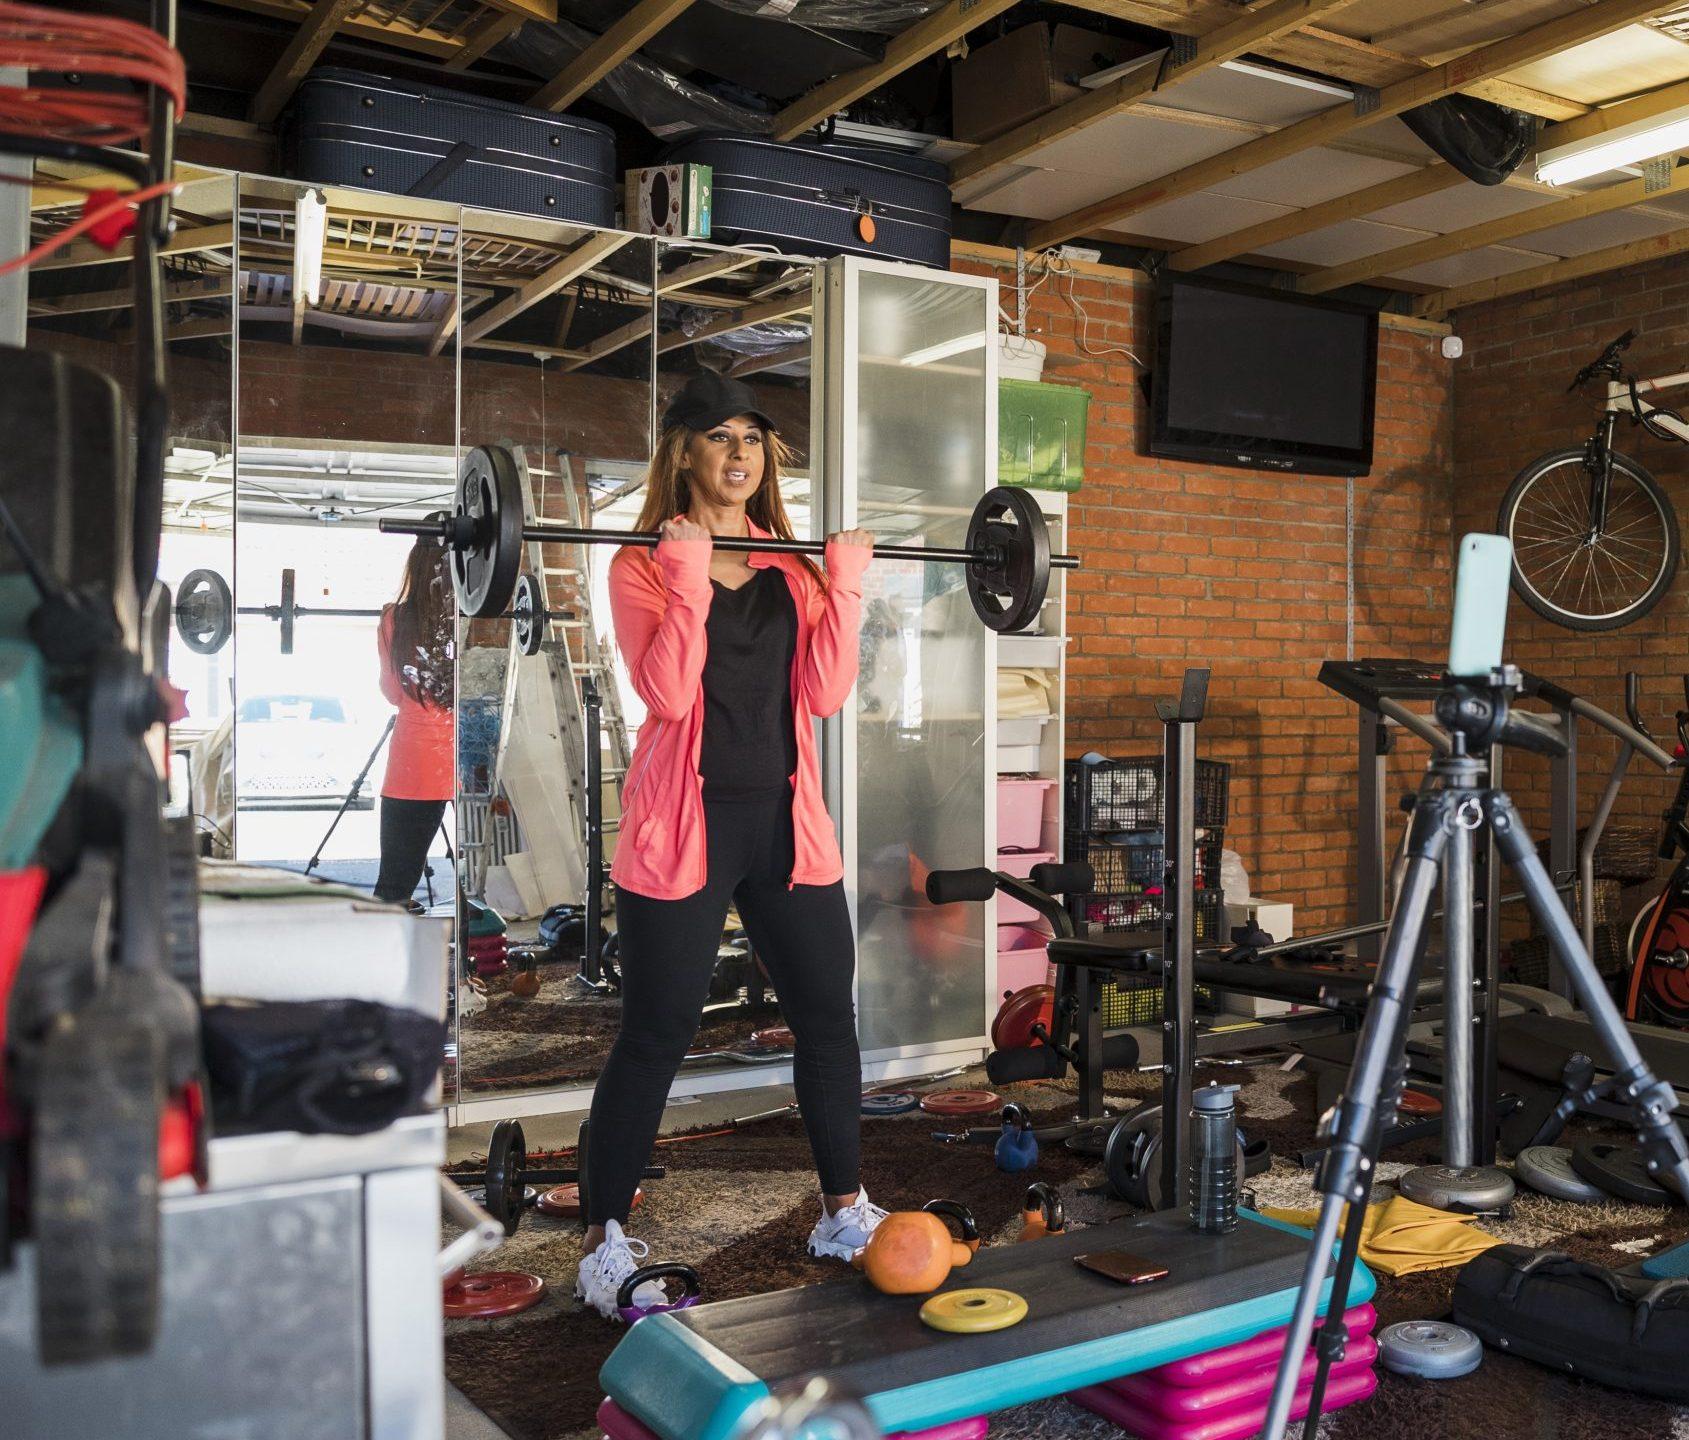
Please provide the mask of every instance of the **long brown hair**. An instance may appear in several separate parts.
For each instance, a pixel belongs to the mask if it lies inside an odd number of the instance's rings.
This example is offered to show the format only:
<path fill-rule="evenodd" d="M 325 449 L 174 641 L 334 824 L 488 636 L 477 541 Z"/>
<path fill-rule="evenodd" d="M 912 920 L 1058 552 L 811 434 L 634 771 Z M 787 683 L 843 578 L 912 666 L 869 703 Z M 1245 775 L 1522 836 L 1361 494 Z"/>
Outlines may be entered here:
<path fill-rule="evenodd" d="M 398 595 L 392 606 L 391 661 L 402 689 L 414 702 L 450 709 L 454 700 L 455 603 L 447 562 L 447 550 L 434 540 L 419 537 L 408 554 Z"/>
<path fill-rule="evenodd" d="M 692 502 L 691 484 L 682 463 L 691 440 L 700 433 L 680 423 L 663 432 L 648 468 L 643 506 L 635 528 L 651 532 L 675 516 L 689 513 Z M 764 469 L 761 486 L 746 504 L 747 517 L 757 526 L 775 537 L 792 540 L 796 537 L 781 494 L 780 479 L 782 468 L 790 465 L 796 453 L 771 430 L 763 429 Z M 797 557 L 822 589 L 827 588 L 824 573 L 808 556 Z"/>

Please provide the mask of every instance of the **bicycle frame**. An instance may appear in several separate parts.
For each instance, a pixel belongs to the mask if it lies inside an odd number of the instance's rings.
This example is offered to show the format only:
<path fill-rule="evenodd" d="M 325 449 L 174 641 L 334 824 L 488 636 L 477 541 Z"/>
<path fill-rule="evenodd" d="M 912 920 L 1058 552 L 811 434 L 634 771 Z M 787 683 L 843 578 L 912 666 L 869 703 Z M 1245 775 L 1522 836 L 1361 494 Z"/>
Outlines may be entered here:
<path fill-rule="evenodd" d="M 1605 411 L 1595 434 L 1589 442 L 1586 464 L 1590 474 L 1589 534 L 1592 541 L 1605 532 L 1610 488 L 1612 447 L 1618 416 L 1629 415 L 1639 420 L 1649 416 L 1650 427 L 1689 444 L 1689 425 L 1671 412 L 1643 402 L 1640 396 L 1689 385 L 1689 371 L 1645 381 L 1609 380 Z"/>

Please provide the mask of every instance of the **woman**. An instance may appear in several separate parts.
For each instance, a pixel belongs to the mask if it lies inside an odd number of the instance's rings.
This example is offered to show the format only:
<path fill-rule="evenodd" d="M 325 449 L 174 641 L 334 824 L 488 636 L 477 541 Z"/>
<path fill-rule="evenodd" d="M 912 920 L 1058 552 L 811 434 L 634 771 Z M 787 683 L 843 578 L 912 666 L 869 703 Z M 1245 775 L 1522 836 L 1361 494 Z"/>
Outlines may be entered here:
<path fill-rule="evenodd" d="M 397 710 L 382 788 L 380 827 L 381 865 L 374 893 L 377 900 L 410 903 L 426 862 L 427 855 L 453 793 L 455 606 L 445 551 L 437 542 L 419 538 L 410 549 L 397 599 L 382 609 L 377 636 L 382 694 Z"/>
<path fill-rule="evenodd" d="M 885 1214 L 863 1192 L 858 1171 L 861 1074 L 852 996 L 854 949 L 842 882 L 843 866 L 821 793 L 812 722 L 841 708 L 856 678 L 861 588 L 873 537 L 857 529 L 828 537 L 824 574 L 805 556 L 716 551 L 711 537 L 792 537 L 778 486 L 786 451 L 746 385 L 706 371 L 688 383 L 666 411 L 638 529 L 661 529 L 656 551 L 626 547 L 611 562 L 610 594 L 615 630 L 634 688 L 648 708 L 624 791 L 620 845 L 613 865 L 623 974 L 621 1030 L 595 1089 L 589 1138 L 590 1212 L 576 1295 L 610 1318 L 618 1288 L 647 1249 L 622 1231 L 672 1083 L 699 1023 L 728 907 L 734 905 L 778 992 L 784 1017 L 794 1034 L 794 1086 L 818 1171 L 824 1204 L 807 1246 L 812 1254 L 849 1259 Z M 635 1303 L 661 1300 L 654 1284 Z"/>

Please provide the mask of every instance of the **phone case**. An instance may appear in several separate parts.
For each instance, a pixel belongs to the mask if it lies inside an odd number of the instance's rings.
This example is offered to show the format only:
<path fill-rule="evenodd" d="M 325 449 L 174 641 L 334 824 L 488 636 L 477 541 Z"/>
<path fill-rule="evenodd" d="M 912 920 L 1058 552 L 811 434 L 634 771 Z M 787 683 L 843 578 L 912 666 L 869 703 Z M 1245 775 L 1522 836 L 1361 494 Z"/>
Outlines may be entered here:
<path fill-rule="evenodd" d="M 1448 668 L 1453 676 L 1485 676 L 1501 665 L 1512 562 L 1512 543 L 1504 536 L 1473 533 L 1461 538 Z"/>
<path fill-rule="evenodd" d="M 1122 1284 L 1133 1285 L 1149 1283 L 1166 1277 L 1170 1271 L 1143 1257 L 1123 1251 L 1103 1251 L 1092 1254 L 1074 1255 L 1073 1260 L 1081 1267 Z"/>

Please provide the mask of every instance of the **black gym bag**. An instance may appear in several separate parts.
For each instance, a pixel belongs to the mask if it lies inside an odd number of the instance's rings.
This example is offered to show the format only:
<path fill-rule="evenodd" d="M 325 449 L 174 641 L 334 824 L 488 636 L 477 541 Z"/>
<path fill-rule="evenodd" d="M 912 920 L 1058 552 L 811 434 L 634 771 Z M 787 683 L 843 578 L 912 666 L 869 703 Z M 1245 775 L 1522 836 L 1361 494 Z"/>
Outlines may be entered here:
<path fill-rule="evenodd" d="M 355 187 L 606 227 L 615 224 L 617 173 L 613 131 L 596 122 L 354 70 L 325 68 L 311 72 L 299 87 L 282 129 L 288 174 L 302 180 Z"/>
<path fill-rule="evenodd" d="M 1481 185 L 1494 186 L 1508 179 L 1536 146 L 1537 124 L 1535 116 L 1458 93 L 1402 112 L 1401 119 L 1418 138 L 1465 177 Z"/>
<path fill-rule="evenodd" d="M 1682 1359 L 1689 1351 L 1689 1282 L 1626 1275 L 1555 1252 L 1504 1244 L 1490 1249 L 1464 1265 L 1456 1282 L 1453 1305 L 1453 1320 L 1477 1333 L 1486 1344 L 1561 1371 L 1623 1390 L 1682 1403 L 1689 1402 L 1689 1371 Z"/>
<path fill-rule="evenodd" d="M 754 137 L 707 133 L 690 137 L 665 153 L 665 162 L 702 164 L 713 167 L 711 240 L 728 245 L 770 244 L 783 253 L 822 256 L 846 254 L 914 262 L 941 268 L 949 267 L 951 200 L 947 168 L 936 162 L 888 148 L 815 141 L 785 143 Z"/>
<path fill-rule="evenodd" d="M 420 1012 L 361 1000 L 334 999 L 317 1001 L 207 1004 L 202 1011 L 202 1037 L 213 1112 L 219 1130 L 295 1130 L 307 1133 L 359 1134 L 375 1131 L 418 1109 L 442 1062 L 446 1025 Z"/>

